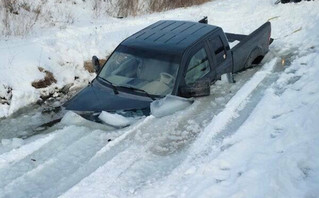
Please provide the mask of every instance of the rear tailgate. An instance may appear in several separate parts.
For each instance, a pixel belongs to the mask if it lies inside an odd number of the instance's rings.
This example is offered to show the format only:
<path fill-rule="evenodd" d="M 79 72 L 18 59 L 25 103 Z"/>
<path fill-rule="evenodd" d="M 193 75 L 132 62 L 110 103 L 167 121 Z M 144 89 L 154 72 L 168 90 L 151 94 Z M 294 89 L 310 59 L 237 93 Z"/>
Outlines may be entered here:
<path fill-rule="evenodd" d="M 267 22 L 264 24 L 252 33 L 249 35 L 234 34 L 230 33 L 226 33 L 226 36 L 229 42 L 239 41 L 239 43 L 231 49 L 232 54 L 233 58 L 233 73 L 239 72 L 240 71 L 244 69 L 247 63 L 251 57 L 249 57 L 253 54 L 251 53 L 258 54 L 258 56 L 263 56 L 267 53 L 269 49 L 269 45 L 272 41 L 272 39 L 270 39 L 271 30 L 271 26 L 270 22 Z"/>

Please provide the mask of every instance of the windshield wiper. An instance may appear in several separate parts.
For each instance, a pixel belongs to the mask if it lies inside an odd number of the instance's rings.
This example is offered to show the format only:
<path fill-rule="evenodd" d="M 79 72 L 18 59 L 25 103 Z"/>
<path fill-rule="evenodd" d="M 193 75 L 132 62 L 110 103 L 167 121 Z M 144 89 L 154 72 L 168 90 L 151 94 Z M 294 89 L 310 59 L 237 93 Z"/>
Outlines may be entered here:
<path fill-rule="evenodd" d="M 119 93 L 116 86 L 114 85 L 113 84 L 113 83 L 106 79 L 99 76 L 97 77 L 99 78 L 106 82 L 111 86 L 113 90 L 115 95 L 119 94 Z"/>
<path fill-rule="evenodd" d="M 143 93 L 148 97 L 152 99 L 153 101 L 157 99 L 155 97 L 151 95 L 147 92 L 145 90 L 133 87 L 119 86 L 117 86 L 117 87 L 129 89 L 133 91 L 137 91 Z"/>

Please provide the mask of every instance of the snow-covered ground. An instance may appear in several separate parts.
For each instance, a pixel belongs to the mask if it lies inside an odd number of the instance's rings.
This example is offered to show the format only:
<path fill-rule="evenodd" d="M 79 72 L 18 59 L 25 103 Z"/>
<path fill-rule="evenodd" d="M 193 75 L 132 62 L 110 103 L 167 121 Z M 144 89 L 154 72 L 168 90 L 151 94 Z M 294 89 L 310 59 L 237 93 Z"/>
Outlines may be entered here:
<path fill-rule="evenodd" d="M 200 98 L 184 110 L 161 118 L 150 116 L 141 119 L 130 127 L 118 130 L 105 126 L 89 124 L 74 115 L 67 117 L 59 124 L 40 134 L 28 136 L 34 132 L 30 128 L 44 119 L 39 112 L 40 107 L 31 106 L 10 117 L 0 120 L 0 197 L 181 197 L 297 197 L 314 198 L 319 197 L 319 87 L 318 79 L 319 71 L 319 1 L 314 1 L 295 4 L 275 5 L 273 0 L 217 0 L 200 6 L 131 18 L 123 19 L 92 20 L 92 23 L 80 22 L 62 28 L 52 28 L 24 39 L 14 38 L 0 41 L 0 96 L 7 100 L 9 87 L 13 89 L 12 96 L 8 104 L 0 104 L 0 117 L 7 117 L 21 108 L 36 101 L 44 91 L 49 92 L 73 82 L 75 87 L 84 85 L 95 76 L 87 73 L 82 66 L 84 60 L 89 60 L 93 54 L 104 57 L 111 52 L 121 40 L 142 28 L 160 19 L 197 20 L 206 14 L 209 18 L 209 23 L 221 26 L 225 31 L 248 34 L 267 20 L 272 21 L 272 36 L 275 40 L 271 46 L 271 50 L 261 65 L 237 75 L 235 84 L 218 81 L 211 89 L 211 96 Z M 36 90 L 31 85 L 32 81 L 42 79 L 45 75 L 38 70 L 39 65 L 53 74 L 58 82 L 43 90 Z"/>

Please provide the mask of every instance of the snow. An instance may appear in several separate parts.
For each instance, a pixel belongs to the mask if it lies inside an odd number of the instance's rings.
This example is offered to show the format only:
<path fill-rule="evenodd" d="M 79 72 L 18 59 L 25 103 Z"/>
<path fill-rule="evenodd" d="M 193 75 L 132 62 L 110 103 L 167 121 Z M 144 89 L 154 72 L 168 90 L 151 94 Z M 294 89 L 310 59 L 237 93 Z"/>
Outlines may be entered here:
<path fill-rule="evenodd" d="M 217 0 L 200 6 L 186 8 L 121 20 L 110 18 L 104 21 L 97 19 L 91 24 L 86 22 L 69 25 L 62 29 L 52 28 L 23 39 L 15 38 L 0 41 L 1 60 L 0 89 L 1 99 L 11 101 L 0 106 L 0 116 L 11 116 L 0 121 L 0 197 L 192 197 L 214 197 L 218 198 L 235 197 L 298 197 L 316 198 L 319 194 L 319 123 L 319 86 L 318 82 L 319 68 L 319 1 L 306 1 L 296 4 L 274 5 L 272 0 L 255 1 L 251 0 Z M 57 78 L 57 83 L 45 89 L 49 91 L 73 82 L 76 86 L 83 86 L 95 75 L 87 73 L 82 67 L 83 60 L 89 60 L 92 54 L 102 57 L 111 52 L 122 39 L 149 24 L 161 19 L 197 20 L 198 13 L 209 16 L 209 23 L 221 26 L 227 32 L 248 34 L 269 19 L 272 23 L 272 36 L 275 40 L 261 66 L 250 69 L 235 76 L 236 84 L 229 84 L 225 81 L 217 81 L 211 88 L 211 96 L 194 99 L 194 103 L 180 111 L 172 111 L 163 117 L 152 115 L 141 119 L 126 128 L 119 129 L 87 121 L 73 112 L 67 113 L 61 123 L 38 135 L 28 128 L 38 122 L 43 116 L 27 109 L 17 114 L 11 114 L 22 107 L 37 100 L 42 90 L 35 90 L 30 83 L 34 80 L 43 78 L 43 74 L 37 69 L 39 65 L 52 72 Z M 26 132 L 34 135 L 30 137 L 22 140 Z M 79 80 L 74 82 L 74 76 L 79 76 Z M 13 89 L 12 93 L 8 93 L 9 87 Z"/>
<path fill-rule="evenodd" d="M 197 141 L 199 145 L 196 144 L 196 141 L 193 145 L 193 150 L 203 148 L 202 144 L 203 145 L 207 144 L 212 138 L 224 128 L 228 125 L 231 120 L 239 116 L 238 111 L 246 106 L 249 97 L 256 88 L 265 78 L 268 75 L 273 71 L 276 61 L 276 59 L 274 59 L 262 66 L 264 67 L 254 75 L 237 93 L 226 105 L 223 111 L 215 117 L 207 127 L 208 128 L 207 132 L 208 137 L 204 135 L 205 131 L 199 136 Z"/>
<path fill-rule="evenodd" d="M 179 111 L 183 110 L 191 105 L 194 101 L 193 99 L 188 99 L 176 96 L 171 95 L 167 95 L 167 96 L 161 99 L 156 100 L 151 103 L 150 107 L 151 111 L 151 115 L 152 115 L 158 118 L 165 116 L 170 115 L 178 111 Z"/>

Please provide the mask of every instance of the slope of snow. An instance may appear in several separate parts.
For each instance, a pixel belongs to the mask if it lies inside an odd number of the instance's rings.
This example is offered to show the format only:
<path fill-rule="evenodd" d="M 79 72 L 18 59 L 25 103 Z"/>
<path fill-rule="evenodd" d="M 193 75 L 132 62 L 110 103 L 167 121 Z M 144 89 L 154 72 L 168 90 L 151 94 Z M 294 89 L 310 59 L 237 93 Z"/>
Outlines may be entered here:
<path fill-rule="evenodd" d="M 272 0 L 218 0 L 200 6 L 122 20 L 95 21 L 92 25 L 77 25 L 69 26 L 62 30 L 53 29 L 48 32 L 39 33 L 39 37 L 23 40 L 15 39 L 1 42 L 1 46 L 7 45 L 9 50 L 2 49 L 0 56 L 6 63 L 0 80 L 5 86 L 0 92 L 6 94 L 8 85 L 15 91 L 20 91 L 20 95 L 13 92 L 11 104 L 1 107 L 2 115 L 7 116 L 23 105 L 36 100 L 40 92 L 32 88 L 30 84 L 33 80 L 42 78 L 43 74 L 38 72 L 37 66 L 41 65 L 57 77 L 57 84 L 48 89 L 64 85 L 73 81 L 74 76 L 80 76 L 80 80 L 75 84 L 82 85 L 94 76 L 84 72 L 81 63 L 93 54 L 101 57 L 110 52 L 125 37 L 145 26 L 160 19 L 173 19 L 196 20 L 202 15 L 208 15 L 210 23 L 223 27 L 225 31 L 248 34 L 267 20 L 271 18 L 274 42 L 271 46 L 271 50 L 260 67 L 254 68 L 236 75 L 236 84 L 219 81 L 211 88 L 211 96 L 196 99 L 192 105 L 181 111 L 159 118 L 151 116 L 142 119 L 131 126 L 120 130 L 97 128 L 79 123 L 79 119 L 74 120 L 71 116 L 62 123 L 43 134 L 23 140 L 12 137 L 9 126 L 0 126 L 5 130 L 0 146 L 0 197 L 171 197 L 299 197 L 316 198 L 319 194 L 319 122 L 319 34 L 319 1 L 314 1 L 274 6 Z M 8 118 L 9 122 L 0 122 L 12 126 L 12 131 L 19 129 L 18 122 L 27 119 L 29 115 L 22 115 L 23 118 Z M 18 70 L 20 66 L 25 75 L 23 81 Z M 23 104 L 19 102 L 27 96 L 31 97 Z M 28 47 L 19 47 L 25 43 L 30 43 Z M 21 56 L 15 55 L 17 51 Z"/>

